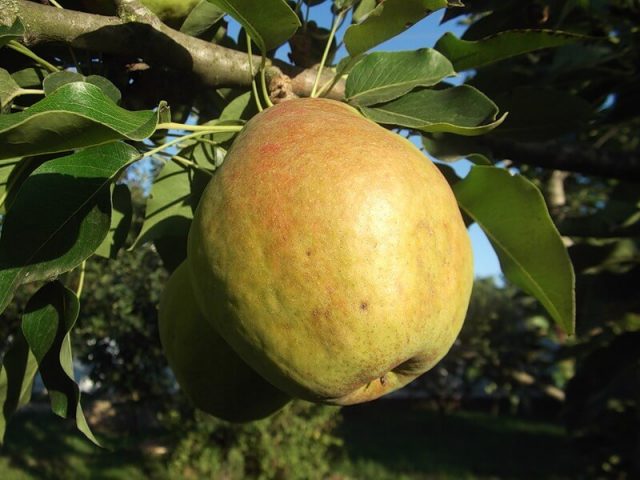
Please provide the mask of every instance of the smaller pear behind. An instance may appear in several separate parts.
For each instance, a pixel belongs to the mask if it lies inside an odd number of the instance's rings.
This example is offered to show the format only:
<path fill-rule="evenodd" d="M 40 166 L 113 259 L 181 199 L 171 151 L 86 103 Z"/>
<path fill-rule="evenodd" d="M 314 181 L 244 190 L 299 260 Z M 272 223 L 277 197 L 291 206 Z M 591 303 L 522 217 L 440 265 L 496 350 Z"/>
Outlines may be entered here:
<path fill-rule="evenodd" d="M 162 295 L 159 308 L 159 326 L 161 342 L 166 356 L 180 386 L 197 408 L 216 417 L 233 422 L 247 422 L 264 418 L 278 411 L 291 400 L 289 396 L 274 387 L 243 362 L 206 320 L 197 308 L 185 262 L 171 275 Z"/>

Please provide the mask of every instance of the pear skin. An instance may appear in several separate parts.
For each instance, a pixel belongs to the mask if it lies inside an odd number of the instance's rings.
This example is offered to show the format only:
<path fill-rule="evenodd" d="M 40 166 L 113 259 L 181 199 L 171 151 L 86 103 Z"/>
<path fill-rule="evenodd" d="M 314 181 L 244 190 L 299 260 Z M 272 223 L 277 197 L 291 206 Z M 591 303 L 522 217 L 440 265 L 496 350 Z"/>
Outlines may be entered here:
<path fill-rule="evenodd" d="M 281 390 L 306 400 L 343 405 L 369 401 L 401 387 L 433 367 L 446 354 L 459 334 L 468 306 L 474 276 L 470 240 L 452 190 L 436 166 L 410 142 L 361 116 L 356 110 L 338 101 L 308 98 L 291 100 L 269 108 L 251 119 L 233 143 L 224 162 L 205 189 L 189 233 L 188 263 L 198 303 L 218 332 L 248 364 Z"/>
<path fill-rule="evenodd" d="M 289 402 L 290 397 L 274 387 L 249 367 L 227 344 L 205 319 L 196 305 L 186 266 L 183 262 L 171 276 L 162 295 L 159 310 L 159 326 L 161 342 L 169 363 L 180 386 L 197 408 L 219 418 L 234 422 L 246 422 L 261 419 L 276 412 Z"/>

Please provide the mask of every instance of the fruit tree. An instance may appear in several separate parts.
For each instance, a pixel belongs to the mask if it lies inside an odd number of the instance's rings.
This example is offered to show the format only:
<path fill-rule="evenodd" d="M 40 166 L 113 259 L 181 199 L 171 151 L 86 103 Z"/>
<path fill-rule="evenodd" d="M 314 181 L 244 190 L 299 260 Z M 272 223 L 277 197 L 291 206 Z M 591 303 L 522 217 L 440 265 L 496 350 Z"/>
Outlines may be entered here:
<path fill-rule="evenodd" d="M 24 307 L 20 326 L 12 330 L 0 373 L 0 436 L 11 413 L 28 402 L 35 374 L 40 372 L 56 414 L 75 419 L 79 429 L 92 439 L 73 374 L 70 338 L 82 301 L 85 260 L 94 255 L 111 258 L 152 243 L 172 276 L 159 304 L 161 340 L 177 380 L 199 409 L 237 422 L 269 415 L 295 397 L 321 403 L 350 404 L 374 399 L 399 388 L 430 369 L 447 353 L 462 326 L 471 291 L 473 259 L 466 227 L 474 223 L 484 230 L 497 254 L 506 279 L 536 299 L 563 332 L 574 334 L 576 314 L 575 277 L 567 247 L 603 247 L 586 239 L 637 237 L 637 194 L 624 186 L 640 177 L 636 112 L 630 106 L 638 92 L 637 1 L 346 0 L 54 1 L 0 0 L 0 159 L 2 226 L 0 241 L 0 309 L 4 310 L 25 286 L 38 287 Z M 461 34 L 445 33 L 432 45 L 417 41 L 413 50 L 385 51 L 382 45 L 433 14 Z M 131 226 L 130 178 L 152 173 L 142 227 Z M 602 263 L 582 261 L 594 289 Z M 314 8 L 330 13 L 326 26 L 308 19 Z M 462 158 L 473 164 L 464 176 L 455 163 Z"/>

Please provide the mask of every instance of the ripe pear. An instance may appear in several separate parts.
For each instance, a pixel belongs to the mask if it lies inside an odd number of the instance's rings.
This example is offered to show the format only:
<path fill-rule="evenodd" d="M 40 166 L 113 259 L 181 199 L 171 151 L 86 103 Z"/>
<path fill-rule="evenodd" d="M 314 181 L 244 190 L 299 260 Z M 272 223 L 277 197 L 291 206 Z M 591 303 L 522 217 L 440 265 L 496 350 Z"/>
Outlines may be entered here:
<path fill-rule="evenodd" d="M 275 388 L 243 362 L 205 319 L 197 308 L 186 266 L 183 262 L 171 276 L 163 292 L 159 309 L 159 326 L 161 342 L 169 363 L 180 386 L 196 407 L 214 416 L 233 422 L 245 422 L 259 419 L 273 414 L 289 402 L 290 397 Z"/>
<path fill-rule="evenodd" d="M 469 302 L 473 273 L 470 241 L 452 190 L 437 168 L 411 142 L 366 119 L 346 104 L 326 99 L 296 99 L 269 108 L 251 119 L 235 140 L 225 160 L 204 191 L 190 230 L 187 260 L 197 300 L 216 329 L 249 365 L 287 394 L 312 401 L 345 405 L 368 401 L 399 388 L 433 367 L 449 350 L 461 328 Z"/>

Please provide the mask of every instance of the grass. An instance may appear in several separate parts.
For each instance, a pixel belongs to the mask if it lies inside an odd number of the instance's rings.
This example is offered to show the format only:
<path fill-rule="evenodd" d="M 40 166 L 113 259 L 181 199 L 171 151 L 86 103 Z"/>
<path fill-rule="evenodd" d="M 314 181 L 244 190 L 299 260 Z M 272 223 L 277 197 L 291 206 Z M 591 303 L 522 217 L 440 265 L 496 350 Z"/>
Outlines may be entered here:
<path fill-rule="evenodd" d="M 100 440 L 105 448 L 100 448 L 92 444 L 69 423 L 48 412 L 31 412 L 16 415 L 9 424 L 4 445 L 0 451 L 0 477 L 4 480 L 58 479 L 139 480 L 163 477 L 156 474 L 162 469 L 158 462 L 148 460 L 137 447 L 138 439 L 127 436 L 117 439 L 99 436 Z"/>
<path fill-rule="evenodd" d="M 474 412 L 461 412 L 445 415 L 410 404 L 393 404 L 396 402 L 379 402 L 343 410 L 344 421 L 339 435 L 344 439 L 347 461 L 340 466 L 340 470 L 354 477 L 370 480 L 385 479 L 449 479 L 484 478 L 553 479 L 574 477 L 577 466 L 577 459 L 568 442 L 562 427 L 548 423 Z"/>
<path fill-rule="evenodd" d="M 576 460 L 567 442 L 561 427 L 549 423 L 470 412 L 459 412 L 445 416 L 413 404 L 379 401 L 342 410 L 344 419 L 338 434 L 344 439 L 344 457 L 335 467 L 335 479 L 375 480 L 504 479 L 562 479 L 575 477 Z M 9 425 L 5 445 L 0 451 L 0 477 L 4 480 L 56 479 L 61 478 L 112 480 L 166 479 L 168 474 L 162 460 L 145 456 L 137 446 L 144 439 L 126 435 L 115 437 L 101 437 L 107 448 L 103 450 L 90 444 L 67 423 L 48 413 L 31 411 L 16 416 Z"/>

